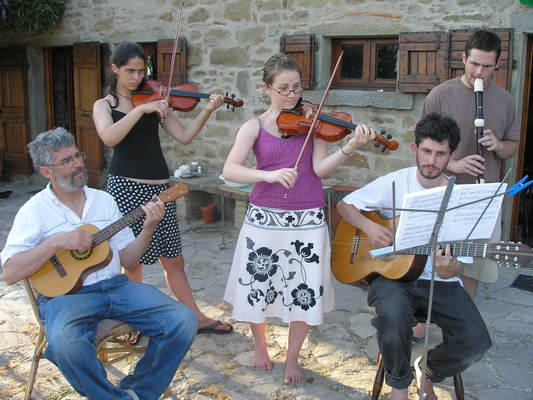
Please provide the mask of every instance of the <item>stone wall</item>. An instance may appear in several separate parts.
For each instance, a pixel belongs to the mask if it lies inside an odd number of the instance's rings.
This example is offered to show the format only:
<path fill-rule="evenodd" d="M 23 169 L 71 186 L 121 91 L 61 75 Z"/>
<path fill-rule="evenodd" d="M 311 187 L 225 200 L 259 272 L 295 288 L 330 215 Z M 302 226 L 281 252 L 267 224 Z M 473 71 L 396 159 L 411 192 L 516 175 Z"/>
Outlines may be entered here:
<path fill-rule="evenodd" d="M 434 1 L 428 0 L 407 0 L 399 3 L 382 0 L 193 0 L 187 0 L 185 4 L 181 35 L 186 37 L 188 45 L 188 80 L 198 85 L 202 91 L 222 90 L 235 93 L 245 101 L 245 107 L 234 112 L 222 109 L 214 114 L 196 140 L 188 146 L 178 144 L 161 132 L 164 152 L 171 170 L 186 161 L 197 160 L 212 171 L 220 171 L 238 128 L 245 121 L 264 111 L 268 106 L 261 97 L 261 66 L 270 55 L 279 51 L 279 36 L 314 33 L 320 39 L 315 65 L 319 88 L 324 86 L 329 76 L 329 44 L 332 36 L 396 35 L 401 32 L 445 30 L 486 27 L 513 27 L 514 21 L 520 19 L 526 30 L 533 32 L 533 9 L 520 6 L 518 0 L 487 0 L 474 2 L 469 0 Z M 77 42 L 97 41 L 115 44 L 125 40 L 147 42 L 173 37 L 175 29 L 174 16 L 181 2 L 177 0 L 81 0 L 66 2 L 66 11 L 60 22 L 51 32 L 23 42 L 0 42 L 0 46 L 24 44 L 34 48 L 67 45 Z M 326 182 L 359 185 L 387 172 L 413 163 L 408 144 L 412 142 L 414 125 L 418 118 L 424 95 L 354 91 L 342 91 L 331 95 L 326 111 L 333 109 L 351 113 L 355 123 L 365 123 L 379 129 L 384 129 L 401 142 L 400 150 L 385 155 L 367 145 L 344 166 L 338 169 Z M 515 58 L 522 58 L 523 36 L 518 32 L 515 37 Z M 196 116 L 202 105 L 192 113 L 178 113 L 179 119 L 186 124 Z M 319 102 L 322 92 L 318 89 L 305 94 L 307 100 Z M 513 74 L 513 82 L 519 81 L 516 70 Z M 520 88 L 512 86 L 518 96 Z M 531 14 L 532 18 L 523 17 L 525 13 Z"/>

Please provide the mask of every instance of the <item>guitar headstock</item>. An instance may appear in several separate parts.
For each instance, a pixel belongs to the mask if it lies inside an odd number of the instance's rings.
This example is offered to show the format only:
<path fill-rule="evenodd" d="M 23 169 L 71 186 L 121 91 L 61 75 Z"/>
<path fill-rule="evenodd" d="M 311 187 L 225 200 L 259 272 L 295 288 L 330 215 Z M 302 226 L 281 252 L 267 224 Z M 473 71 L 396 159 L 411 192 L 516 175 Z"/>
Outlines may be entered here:
<path fill-rule="evenodd" d="M 502 242 L 490 243 L 487 246 L 487 258 L 488 258 L 496 262 L 497 264 L 509 267 L 511 266 L 518 267 L 522 266 L 533 260 L 533 250 L 528 246 L 519 242 L 508 242 L 500 241 Z"/>
<path fill-rule="evenodd" d="M 188 194 L 189 193 L 187 185 L 180 182 L 175 184 L 159 194 L 157 196 L 163 203 L 167 203 L 175 200 Z"/>

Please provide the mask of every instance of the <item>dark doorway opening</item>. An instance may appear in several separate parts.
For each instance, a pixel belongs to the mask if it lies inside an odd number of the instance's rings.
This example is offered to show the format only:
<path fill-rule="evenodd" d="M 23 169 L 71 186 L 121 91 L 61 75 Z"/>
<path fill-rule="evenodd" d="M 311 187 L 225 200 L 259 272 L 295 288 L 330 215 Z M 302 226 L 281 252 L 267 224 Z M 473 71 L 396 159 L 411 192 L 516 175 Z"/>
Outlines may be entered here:
<path fill-rule="evenodd" d="M 66 129 L 70 132 L 74 132 L 74 106 L 72 58 L 72 47 L 58 47 L 48 49 L 49 55 L 49 60 L 48 65 L 49 71 L 48 75 L 49 81 L 48 86 L 50 90 L 49 95 L 50 96 L 48 104 L 49 110 L 48 117 L 49 121 L 48 124 L 50 128 L 58 127 L 62 127 Z"/>
<path fill-rule="evenodd" d="M 517 181 L 528 174 L 528 181 L 533 180 L 533 71 L 533 35 L 528 35 L 526 60 L 525 79 L 523 105 L 523 111 L 521 121 L 521 136 L 519 146 L 519 151 L 517 165 Z M 514 240 L 522 242 L 533 248 L 533 186 L 529 186 L 513 198 L 513 211 L 511 235 Z"/>

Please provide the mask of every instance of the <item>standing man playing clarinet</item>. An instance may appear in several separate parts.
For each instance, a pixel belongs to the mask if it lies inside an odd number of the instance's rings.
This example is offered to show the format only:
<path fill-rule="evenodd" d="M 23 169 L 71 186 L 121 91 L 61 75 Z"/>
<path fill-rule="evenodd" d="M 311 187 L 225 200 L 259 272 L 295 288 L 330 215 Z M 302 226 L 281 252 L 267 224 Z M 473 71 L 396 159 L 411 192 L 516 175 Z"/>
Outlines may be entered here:
<path fill-rule="evenodd" d="M 501 179 L 500 174 L 501 160 L 511 157 L 516 153 L 519 136 L 519 127 L 511 94 L 490 80 L 498 65 L 501 48 L 500 39 L 495 33 L 481 30 L 476 32 L 467 40 L 462 57 L 465 68 L 464 74 L 460 77 L 449 80 L 433 88 L 425 100 L 422 112 L 422 118 L 433 111 L 453 118 L 459 124 L 461 139 L 454 159 L 450 160 L 447 168 L 448 172 L 456 176 L 458 184 L 475 183 L 481 175 L 486 183 L 497 182 Z M 495 282 L 498 276 L 496 263 L 488 260 L 480 259 L 472 264 L 465 266 L 461 278 L 468 293 L 473 297 L 476 292 L 478 282 Z M 474 122 L 476 118 L 476 102 L 474 92 L 474 83 L 477 78 L 483 80 L 483 105 L 484 129 L 480 138 L 477 137 Z M 501 229 L 498 222 L 491 240 L 499 240 Z M 482 154 L 478 154 L 478 143 L 481 144 Z"/>

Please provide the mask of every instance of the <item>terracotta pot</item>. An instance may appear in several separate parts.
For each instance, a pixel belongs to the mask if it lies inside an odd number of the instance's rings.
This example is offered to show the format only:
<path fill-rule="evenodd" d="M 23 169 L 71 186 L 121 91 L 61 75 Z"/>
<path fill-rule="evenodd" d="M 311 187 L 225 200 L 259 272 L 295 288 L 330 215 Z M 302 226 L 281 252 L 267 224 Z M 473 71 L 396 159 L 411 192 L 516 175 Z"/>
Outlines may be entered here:
<path fill-rule="evenodd" d="M 216 204 L 212 203 L 200 207 L 201 212 L 205 223 L 207 224 L 211 224 L 215 222 L 216 218 L 217 211 L 217 207 Z"/>

